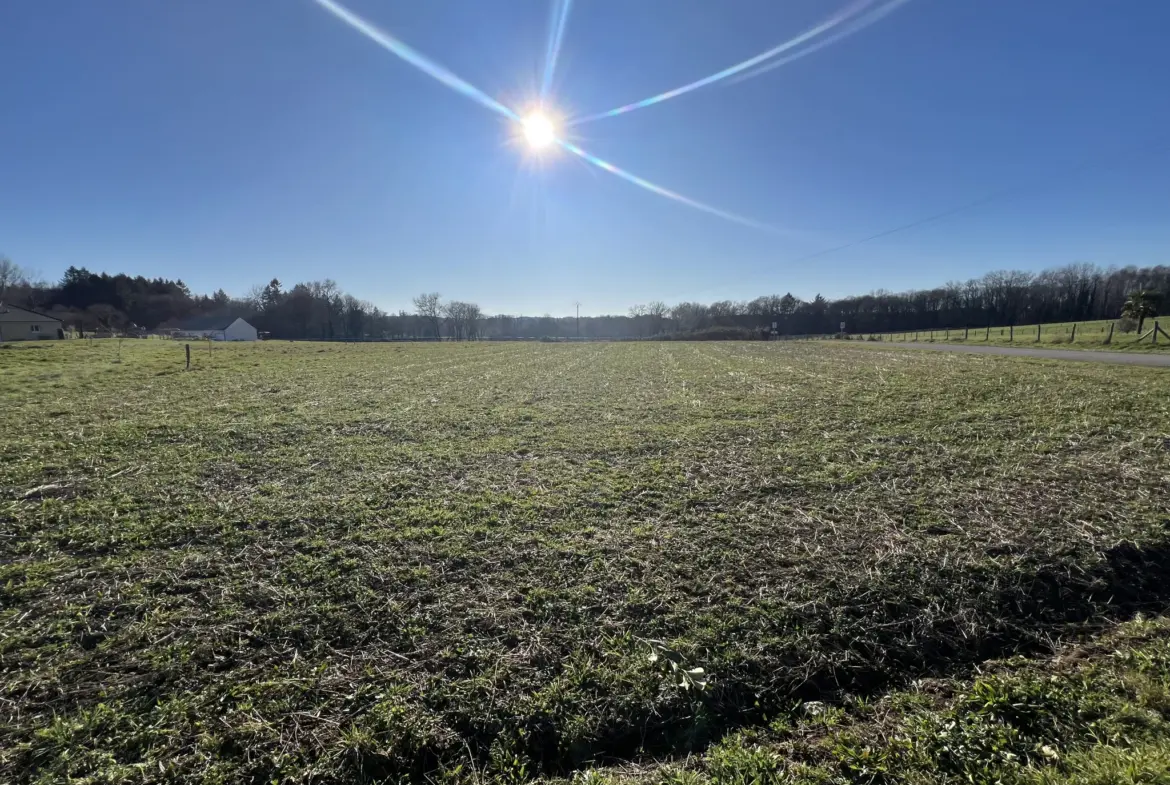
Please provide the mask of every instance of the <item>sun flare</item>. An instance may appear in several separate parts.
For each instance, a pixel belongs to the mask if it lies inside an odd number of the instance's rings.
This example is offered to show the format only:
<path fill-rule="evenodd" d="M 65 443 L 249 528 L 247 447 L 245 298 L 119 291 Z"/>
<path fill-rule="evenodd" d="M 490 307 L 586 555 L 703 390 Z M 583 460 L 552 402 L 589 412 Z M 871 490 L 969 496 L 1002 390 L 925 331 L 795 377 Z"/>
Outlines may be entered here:
<path fill-rule="evenodd" d="M 525 141 L 531 149 L 539 151 L 548 147 L 556 141 L 557 136 L 554 124 L 547 116 L 539 112 L 534 112 L 523 119 L 521 124 Z"/>

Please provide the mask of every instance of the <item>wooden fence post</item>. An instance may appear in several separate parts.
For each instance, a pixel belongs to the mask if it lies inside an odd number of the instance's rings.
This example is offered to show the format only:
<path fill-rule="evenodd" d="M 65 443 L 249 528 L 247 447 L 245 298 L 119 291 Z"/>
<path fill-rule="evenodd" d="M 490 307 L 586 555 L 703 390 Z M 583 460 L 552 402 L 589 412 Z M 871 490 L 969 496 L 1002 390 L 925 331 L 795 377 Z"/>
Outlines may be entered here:
<path fill-rule="evenodd" d="M 190 366 L 190 362 L 191 354 L 190 343 L 186 344 L 185 343 L 186 365 L 186 369 L 189 370 Z"/>
<path fill-rule="evenodd" d="M 967 340 L 969 333 L 969 325 L 965 326 L 964 333 L 964 340 Z"/>
<path fill-rule="evenodd" d="M 1042 325 L 1038 324 L 1037 329 L 1036 342 L 1040 342 L 1041 338 L 1041 331 Z"/>
<path fill-rule="evenodd" d="M 1109 345 L 1111 342 L 1113 335 L 1115 325 L 1114 321 L 1109 324 L 1109 330 L 1108 335 L 1104 341 L 1104 344 Z"/>
<path fill-rule="evenodd" d="M 1009 342 L 1014 342 L 1014 325 L 1009 325 Z"/>
<path fill-rule="evenodd" d="M 990 329 L 990 323 L 987 327 L 985 337 L 985 341 L 989 341 Z"/>
<path fill-rule="evenodd" d="M 944 339 L 945 340 L 949 340 L 949 328 L 947 328 L 945 332 Z"/>
<path fill-rule="evenodd" d="M 1072 327 L 1070 339 L 1069 343 L 1074 343 L 1075 341 L 1077 328 L 1077 324 L 1075 322 Z"/>
<path fill-rule="evenodd" d="M 1158 321 L 1155 320 L 1154 324 L 1154 328 L 1152 332 L 1152 343 L 1156 345 L 1157 341 L 1158 334 L 1161 329 L 1159 325 Z"/>

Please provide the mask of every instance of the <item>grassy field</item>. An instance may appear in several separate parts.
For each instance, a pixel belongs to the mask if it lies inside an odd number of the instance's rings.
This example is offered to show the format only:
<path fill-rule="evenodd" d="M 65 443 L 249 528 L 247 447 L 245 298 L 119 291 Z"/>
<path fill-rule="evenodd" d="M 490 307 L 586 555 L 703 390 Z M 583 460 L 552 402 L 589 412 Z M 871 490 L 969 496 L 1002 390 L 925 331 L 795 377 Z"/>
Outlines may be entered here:
<path fill-rule="evenodd" d="M 1170 711 L 1166 625 L 1155 621 L 1110 627 L 1139 611 L 1160 613 L 1170 596 L 1170 374 L 1153 369 L 913 352 L 872 352 L 846 343 L 341 345 L 278 342 L 196 349 L 186 372 L 180 343 L 125 340 L 0 347 L 0 782 L 364 782 L 426 777 L 441 782 L 517 782 L 548 777 L 675 782 L 1165 782 Z M 1036 659 L 976 672 L 978 663 L 1019 653 Z M 1069 649 L 1067 659 L 1049 660 L 1055 644 L 1102 633 Z"/>
<path fill-rule="evenodd" d="M 1050 348 L 1125 351 L 1170 351 L 1170 340 L 1160 334 L 1155 345 L 1148 336 L 1140 341 L 1138 332 L 1124 333 L 1115 328 L 1109 343 L 1105 343 L 1114 320 L 1075 322 L 1075 335 L 1073 329 L 1074 323 L 1051 323 L 1040 325 L 1017 325 L 1013 329 L 1008 327 L 972 328 L 967 332 L 962 329 L 913 331 L 906 333 L 884 333 L 862 334 L 863 338 L 873 335 L 875 339 L 898 342 L 921 341 L 984 344 L 1025 347 L 1038 345 Z M 1158 320 L 1163 329 L 1170 328 L 1170 318 L 1163 317 Z M 1143 328 L 1147 333 L 1153 326 L 1155 319 L 1147 319 Z M 1037 326 L 1041 329 L 1037 342 Z"/>

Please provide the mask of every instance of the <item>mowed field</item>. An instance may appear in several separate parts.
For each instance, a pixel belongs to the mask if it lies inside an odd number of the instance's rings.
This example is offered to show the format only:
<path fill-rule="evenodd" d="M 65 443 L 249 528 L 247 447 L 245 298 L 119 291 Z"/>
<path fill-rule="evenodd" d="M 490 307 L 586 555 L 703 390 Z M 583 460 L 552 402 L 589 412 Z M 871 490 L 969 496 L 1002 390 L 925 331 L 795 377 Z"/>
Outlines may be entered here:
<path fill-rule="evenodd" d="M 1153 369 L 896 351 L 829 343 L 433 344 L 197 344 L 186 372 L 180 344 L 160 341 L 72 341 L 0 348 L 0 781 L 15 782 L 349 782 L 411 778 L 455 782 L 581 776 L 686 781 L 883 782 L 897 770 L 953 762 L 918 781 L 994 781 L 1009 767 L 1063 771 L 1074 731 L 1049 724 L 933 748 L 944 726 L 896 733 L 869 708 L 888 694 L 950 712 L 921 685 L 952 677 L 1001 731 L 1028 704 L 969 681 L 978 662 L 1022 652 L 1042 658 L 1057 644 L 1141 612 L 1158 614 L 1170 598 L 1170 374 Z M 1086 743 L 1124 747 L 1165 734 L 1170 695 L 1165 677 L 1129 694 L 1115 685 L 1093 693 L 1125 698 L 1114 712 L 1146 712 L 1121 741 L 1086 731 Z M 828 723 L 846 706 L 869 723 L 846 740 Z M 1167 647 L 1142 653 L 1156 677 L 1170 661 Z M 1166 627 L 1146 623 L 1142 646 L 1165 640 Z M 985 758 L 997 765 L 981 780 L 962 767 Z M 1082 717 L 1064 704 L 1050 716 Z M 1074 693 L 1048 687 L 1043 701 Z"/>

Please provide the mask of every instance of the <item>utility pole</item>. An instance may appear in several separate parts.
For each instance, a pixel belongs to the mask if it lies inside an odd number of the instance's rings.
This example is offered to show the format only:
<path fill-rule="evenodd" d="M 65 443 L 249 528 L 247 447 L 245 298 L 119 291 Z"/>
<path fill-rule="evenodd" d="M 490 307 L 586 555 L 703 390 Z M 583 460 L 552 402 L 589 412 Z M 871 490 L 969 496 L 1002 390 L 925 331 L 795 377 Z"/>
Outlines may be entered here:
<path fill-rule="evenodd" d="M 579 317 L 580 302 L 576 300 L 575 304 L 576 312 L 576 336 L 579 340 L 580 336 L 580 315 Z"/>

